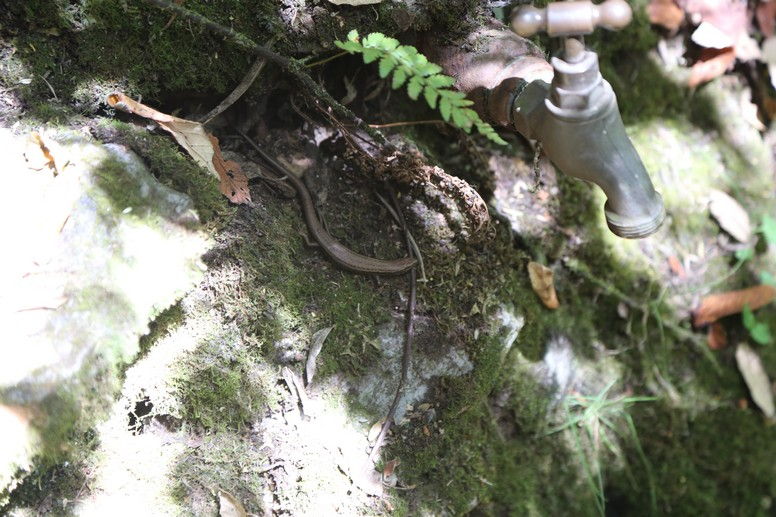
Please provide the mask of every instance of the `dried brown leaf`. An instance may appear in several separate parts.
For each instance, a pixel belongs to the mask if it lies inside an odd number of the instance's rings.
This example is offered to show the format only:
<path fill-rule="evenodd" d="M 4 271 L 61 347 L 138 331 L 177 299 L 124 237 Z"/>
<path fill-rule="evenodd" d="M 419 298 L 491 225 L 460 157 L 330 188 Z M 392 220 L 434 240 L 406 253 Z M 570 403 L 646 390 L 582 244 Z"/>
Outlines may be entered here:
<path fill-rule="evenodd" d="M 692 66 L 688 82 L 688 87 L 695 87 L 703 83 L 711 80 L 725 73 L 733 64 L 735 60 L 735 52 L 733 47 L 722 49 L 704 49 L 699 60 Z"/>
<path fill-rule="evenodd" d="M 693 324 L 698 327 L 711 323 L 723 317 L 741 312 L 746 304 L 752 311 L 767 304 L 776 299 L 776 288 L 772 286 L 763 284 L 745 289 L 708 295 L 702 299 L 699 307 L 694 311 Z"/>
<path fill-rule="evenodd" d="M 681 279 L 686 279 L 686 273 L 684 268 L 680 260 L 676 256 L 672 255 L 668 257 L 668 263 L 670 269 L 674 275 Z"/>
<path fill-rule="evenodd" d="M 134 100 L 122 93 L 115 93 L 108 96 L 108 104 L 129 113 L 138 115 L 155 121 L 172 135 L 197 163 L 220 179 L 220 191 L 234 203 L 246 203 L 251 201 L 247 177 L 236 162 L 223 160 L 217 139 L 205 131 L 201 123 L 175 117 L 158 111 Z"/>
<path fill-rule="evenodd" d="M 727 347 L 727 335 L 724 326 L 718 322 L 714 322 L 709 327 L 707 333 L 707 342 L 710 349 L 715 350 L 723 349 Z"/>
<path fill-rule="evenodd" d="M 32 145 L 28 147 L 25 153 L 25 157 L 29 163 L 30 167 L 36 170 L 40 170 L 47 167 L 53 171 L 55 176 L 59 171 L 55 159 L 49 147 L 46 143 L 41 135 L 37 132 L 30 133 L 30 142 Z"/>
<path fill-rule="evenodd" d="M 229 199 L 233 202 L 239 204 L 246 203 L 251 201 L 247 177 L 241 169 L 240 165 L 234 161 L 227 161 L 223 158 L 217 138 L 212 135 L 208 135 L 214 151 L 212 161 L 212 165 L 215 169 L 220 179 L 220 191 Z"/>
<path fill-rule="evenodd" d="M 559 303 L 554 285 L 553 273 L 551 269 L 543 265 L 536 262 L 529 262 L 528 267 L 529 276 L 532 287 L 534 291 L 539 297 L 545 306 L 550 309 L 558 309 Z"/>
<path fill-rule="evenodd" d="M 400 460 L 398 458 L 387 462 L 384 466 L 383 471 L 383 476 L 388 477 L 393 475 L 395 470 L 400 464 Z"/>
<path fill-rule="evenodd" d="M 647 12 L 649 19 L 652 24 L 660 25 L 673 33 L 678 30 L 685 18 L 685 12 L 672 0 L 651 0 L 647 8 Z"/>

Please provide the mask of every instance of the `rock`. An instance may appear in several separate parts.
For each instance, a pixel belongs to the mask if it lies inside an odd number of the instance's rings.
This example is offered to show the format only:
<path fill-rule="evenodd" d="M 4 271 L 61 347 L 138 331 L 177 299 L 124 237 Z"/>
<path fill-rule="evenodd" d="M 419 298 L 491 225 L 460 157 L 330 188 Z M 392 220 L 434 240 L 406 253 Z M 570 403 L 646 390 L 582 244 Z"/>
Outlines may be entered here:
<path fill-rule="evenodd" d="M 189 197 L 159 184 L 136 155 L 120 145 L 102 145 L 77 133 L 51 129 L 36 137 L 19 136 L 0 128 L 0 147 L 5 160 L 5 187 L 0 209 L 6 230 L 3 234 L 6 263 L 0 277 L 4 288 L 0 296 L 1 339 L 5 346 L 0 365 L 0 399 L 4 415 L 16 416 L 14 429 L 25 429 L 4 445 L 9 454 L 0 459 L 0 490 L 8 488 L 18 469 L 26 470 L 42 448 L 58 451 L 60 444 L 47 442 L 45 428 L 55 424 L 62 438 L 71 423 L 81 417 L 81 407 L 107 408 L 118 386 L 117 366 L 133 359 L 138 351 L 138 338 L 148 331 L 148 321 L 175 301 L 201 277 L 204 267 L 199 259 L 208 243 L 197 230 L 198 218 Z M 54 398 L 73 400 L 73 413 L 47 414 L 48 401 Z M 26 412 L 34 413 L 36 426 L 24 426 Z"/>

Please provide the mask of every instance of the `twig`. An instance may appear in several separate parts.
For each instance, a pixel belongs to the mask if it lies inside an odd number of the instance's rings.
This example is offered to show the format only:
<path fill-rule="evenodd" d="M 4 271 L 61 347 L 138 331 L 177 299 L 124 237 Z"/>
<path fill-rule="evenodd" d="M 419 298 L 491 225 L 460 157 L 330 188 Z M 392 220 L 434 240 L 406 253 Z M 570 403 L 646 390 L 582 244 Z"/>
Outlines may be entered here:
<path fill-rule="evenodd" d="M 415 257 L 418 261 L 418 266 L 420 270 L 421 276 L 417 281 L 425 284 L 428 280 L 425 274 L 424 262 L 419 247 L 412 234 L 405 228 L 406 234 L 413 249 Z M 403 220 L 397 211 L 379 193 L 375 192 L 375 194 L 399 225 L 403 225 Z"/>
<path fill-rule="evenodd" d="M 348 54 L 348 51 L 342 51 L 326 58 L 310 63 L 304 65 L 309 68 L 323 64 Z"/>
<path fill-rule="evenodd" d="M 410 293 L 407 305 L 407 323 L 402 357 L 401 372 L 395 395 L 379 434 L 368 458 L 374 462 L 383 444 L 386 435 L 394 421 L 395 413 L 404 390 L 409 371 L 412 351 L 412 343 L 414 335 L 414 315 L 416 303 L 416 269 L 412 268 L 410 272 Z M 404 230 L 408 255 L 413 258 L 414 250 L 411 244 L 409 232 L 401 211 L 395 193 L 388 186 L 392 201 L 401 226 Z"/>
<path fill-rule="evenodd" d="M 266 58 L 258 57 L 254 62 L 251 67 L 242 80 L 238 85 L 219 105 L 214 108 L 201 119 L 202 124 L 207 124 L 214 118 L 220 114 L 228 108 L 242 96 L 253 83 L 260 73 L 266 63 Z"/>
<path fill-rule="evenodd" d="M 443 120 L 435 119 L 433 120 L 409 121 L 396 122 L 381 124 L 369 124 L 369 127 L 374 128 L 384 128 L 406 126 L 410 125 L 433 124 L 446 124 Z"/>
<path fill-rule="evenodd" d="M 330 95 L 327 90 L 313 80 L 311 76 L 306 72 L 304 64 L 295 59 L 285 57 L 264 46 L 259 45 L 243 34 L 233 29 L 217 23 L 195 12 L 174 4 L 167 0 L 146 0 L 161 8 L 175 12 L 180 16 L 199 24 L 211 31 L 222 35 L 228 38 L 238 45 L 267 60 L 278 65 L 297 79 L 305 89 L 311 92 L 329 105 L 337 116 L 347 120 L 365 132 L 377 142 L 384 145 L 388 143 L 384 136 L 378 131 L 372 128 L 350 110 L 341 104 Z"/>
<path fill-rule="evenodd" d="M 44 82 L 47 85 L 53 96 L 55 101 L 59 101 L 59 100 L 55 91 L 53 87 L 52 86 L 43 75 L 39 75 L 39 76 Z"/>

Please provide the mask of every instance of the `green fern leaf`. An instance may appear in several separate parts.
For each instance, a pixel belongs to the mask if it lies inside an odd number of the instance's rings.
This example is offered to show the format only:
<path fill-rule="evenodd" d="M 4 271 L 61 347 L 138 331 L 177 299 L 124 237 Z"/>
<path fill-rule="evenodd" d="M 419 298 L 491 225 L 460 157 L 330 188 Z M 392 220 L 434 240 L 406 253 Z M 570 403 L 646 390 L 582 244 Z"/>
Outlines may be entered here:
<path fill-rule="evenodd" d="M 451 112 L 452 118 L 454 125 L 462 129 L 468 133 L 471 130 L 472 122 L 464 113 L 461 109 L 454 108 Z"/>
<path fill-rule="evenodd" d="M 390 73 L 397 65 L 395 58 L 389 54 L 388 54 L 380 59 L 378 70 L 379 68 L 379 76 L 382 78 L 386 78 Z"/>
<path fill-rule="evenodd" d="M 365 47 L 380 48 L 382 44 L 386 37 L 383 33 L 374 32 L 365 37 L 363 43 Z"/>
<path fill-rule="evenodd" d="M 362 51 L 363 61 L 367 64 L 371 63 L 381 57 L 382 53 L 380 49 L 370 48 L 365 47 Z"/>
<path fill-rule="evenodd" d="M 409 81 L 407 90 L 408 92 L 408 96 L 413 100 L 417 100 L 423 88 L 423 81 L 421 76 L 413 76 Z"/>
<path fill-rule="evenodd" d="M 399 45 L 399 41 L 394 38 L 386 37 L 381 43 L 380 47 L 387 52 L 391 52 L 395 50 Z"/>
<path fill-rule="evenodd" d="M 450 103 L 449 99 L 442 97 L 439 102 L 439 110 L 443 118 L 446 122 L 450 120 L 452 106 Z"/>
<path fill-rule="evenodd" d="M 436 74 L 438 75 L 433 75 L 427 78 L 427 83 L 435 88 L 444 88 L 452 86 L 455 82 L 454 78 L 441 74 Z"/>
<path fill-rule="evenodd" d="M 392 89 L 397 89 L 403 85 L 406 81 L 407 75 L 403 67 L 399 67 L 395 69 L 391 85 Z"/>
<path fill-rule="evenodd" d="M 438 91 L 430 86 L 426 86 L 424 90 L 424 97 L 428 104 L 431 109 L 436 109 L 436 104 L 438 97 Z"/>

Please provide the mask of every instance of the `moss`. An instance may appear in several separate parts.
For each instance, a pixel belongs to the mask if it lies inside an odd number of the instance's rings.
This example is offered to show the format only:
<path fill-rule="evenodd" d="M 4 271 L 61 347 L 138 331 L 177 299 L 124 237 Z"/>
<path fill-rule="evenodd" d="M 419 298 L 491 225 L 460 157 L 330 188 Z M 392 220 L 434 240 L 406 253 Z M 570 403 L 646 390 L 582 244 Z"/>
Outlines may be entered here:
<path fill-rule="evenodd" d="M 185 313 L 180 303 L 176 303 L 158 314 L 150 324 L 148 333 L 140 337 L 139 344 L 140 353 L 138 359 L 145 355 L 153 344 L 158 340 L 171 333 L 178 327 L 184 323 L 185 317 Z"/>
<path fill-rule="evenodd" d="M 219 191 L 218 182 L 212 175 L 194 163 L 189 156 L 184 156 L 178 146 L 168 137 L 150 134 L 145 130 L 121 121 L 101 119 L 93 127 L 97 137 L 105 141 L 118 143 L 127 146 L 141 156 L 154 176 L 163 184 L 191 197 L 201 221 L 207 225 L 220 223 L 234 213 L 235 209 Z M 121 186 L 117 185 L 118 189 L 113 189 L 118 196 L 121 192 Z M 132 206 L 131 202 L 123 206 Z M 122 181 L 118 177 L 115 181 Z"/>
<path fill-rule="evenodd" d="M 722 408 L 689 420 L 683 413 L 660 406 L 640 409 L 633 414 L 637 424 L 646 429 L 657 419 L 662 425 L 650 433 L 642 433 L 641 441 L 646 454 L 651 458 L 657 487 L 658 508 L 661 513 L 669 511 L 678 515 L 697 514 L 730 515 L 769 515 L 772 511 L 773 500 L 776 496 L 776 468 L 772 460 L 776 452 L 776 428 L 763 426 L 761 417 L 752 411 Z M 614 510 L 627 508 L 631 515 L 647 514 L 642 509 L 648 508 L 643 472 L 634 471 L 637 481 L 635 485 L 626 484 L 622 478 L 611 476 L 607 492 Z"/>
<path fill-rule="evenodd" d="M 208 366 L 193 373 L 190 377 L 179 380 L 179 395 L 182 401 L 183 414 L 187 421 L 208 430 L 224 430 L 228 429 L 241 430 L 251 421 L 263 398 L 260 391 L 254 389 L 246 374 L 238 364 Z"/>

